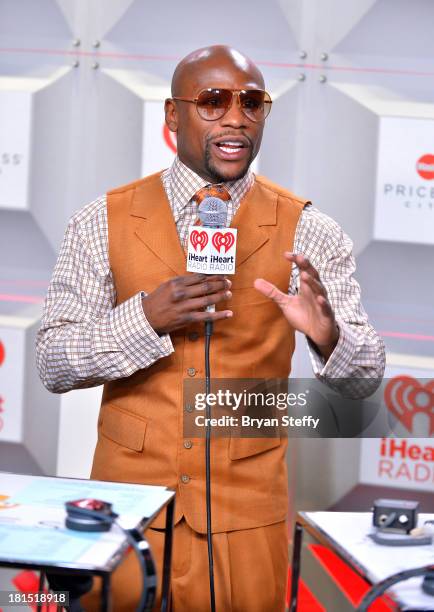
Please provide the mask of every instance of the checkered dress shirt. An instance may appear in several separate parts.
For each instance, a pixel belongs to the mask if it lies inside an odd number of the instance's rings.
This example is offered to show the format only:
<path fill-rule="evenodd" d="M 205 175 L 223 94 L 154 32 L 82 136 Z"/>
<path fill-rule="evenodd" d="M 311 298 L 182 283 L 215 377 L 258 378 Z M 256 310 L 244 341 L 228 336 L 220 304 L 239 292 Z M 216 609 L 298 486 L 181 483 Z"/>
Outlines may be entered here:
<path fill-rule="evenodd" d="M 147 321 L 142 308 L 143 291 L 138 293 L 120 305 L 116 305 L 116 293 L 108 257 L 108 234 L 106 196 L 102 196 L 74 214 L 68 225 L 46 298 L 42 323 L 37 338 L 37 364 L 41 378 L 47 388 L 54 392 L 64 392 L 75 388 L 95 386 L 107 381 L 129 376 L 140 369 L 146 368 L 174 351 L 169 335 L 158 336 Z M 352 276 L 355 268 L 351 241 L 334 220 L 308 205 L 302 213 L 296 230 L 293 250 L 306 256 L 317 270 L 326 289 L 340 329 L 339 341 L 326 363 L 309 341 L 308 345 L 314 374 L 331 387 L 339 389 L 346 378 L 345 393 L 351 395 L 363 395 L 382 377 L 385 361 L 384 344 L 369 323 L 360 301 L 360 287 Z M 196 206 L 192 201 L 193 195 L 207 183 L 176 158 L 171 167 L 162 173 L 162 180 L 174 217 L 181 243 L 185 244 L 188 228 L 196 219 Z M 231 196 L 228 206 L 228 223 L 230 223 L 241 201 L 254 182 L 254 175 L 250 172 L 241 179 L 225 184 Z M 288 293 L 296 294 L 298 285 L 298 270 L 294 265 Z"/>

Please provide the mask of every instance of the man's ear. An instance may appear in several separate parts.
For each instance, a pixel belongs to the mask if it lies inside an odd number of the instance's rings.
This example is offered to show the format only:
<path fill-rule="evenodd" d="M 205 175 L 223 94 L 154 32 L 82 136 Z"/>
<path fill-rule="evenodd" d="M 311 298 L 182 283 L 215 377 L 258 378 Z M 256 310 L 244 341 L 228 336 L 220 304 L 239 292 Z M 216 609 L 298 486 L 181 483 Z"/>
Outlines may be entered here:
<path fill-rule="evenodd" d="M 178 126 L 178 115 L 176 105 L 173 99 L 169 98 L 165 100 L 164 110 L 165 112 L 165 122 L 171 132 L 177 132 Z"/>

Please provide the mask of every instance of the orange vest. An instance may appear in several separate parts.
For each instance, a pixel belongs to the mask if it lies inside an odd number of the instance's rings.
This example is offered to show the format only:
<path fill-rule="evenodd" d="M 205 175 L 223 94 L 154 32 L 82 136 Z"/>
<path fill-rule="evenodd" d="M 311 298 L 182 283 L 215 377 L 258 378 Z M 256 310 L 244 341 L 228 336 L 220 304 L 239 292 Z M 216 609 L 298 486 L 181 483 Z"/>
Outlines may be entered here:
<path fill-rule="evenodd" d="M 98 426 L 98 438 L 91 478 L 108 480 L 164 485 L 177 491 L 175 522 L 183 516 L 196 532 L 206 533 L 204 439 L 185 440 L 183 434 L 183 380 L 192 376 L 204 380 L 204 334 L 202 325 L 195 324 L 170 334 L 175 352 L 131 376 L 105 384 Z M 286 293 L 289 285 L 290 267 L 282 252 L 292 249 L 296 226 L 305 202 L 262 177 L 258 177 L 241 204 L 231 224 L 238 229 L 236 273 L 232 278 L 232 299 L 217 306 L 221 309 L 231 308 L 234 318 L 216 322 L 211 344 L 211 374 L 213 378 L 285 378 L 289 376 L 291 359 L 295 344 L 294 333 L 278 307 L 253 288 L 254 278 L 266 278 Z M 186 273 L 186 257 L 179 240 L 172 213 L 159 173 L 107 193 L 107 204 L 109 235 L 109 256 L 119 304 L 141 291 L 150 292 L 169 279 Z M 257 527 L 284 520 L 287 512 L 286 440 L 277 438 L 219 438 L 211 440 L 212 510 L 213 531 L 218 532 Z M 164 527 L 163 516 L 154 525 Z"/>

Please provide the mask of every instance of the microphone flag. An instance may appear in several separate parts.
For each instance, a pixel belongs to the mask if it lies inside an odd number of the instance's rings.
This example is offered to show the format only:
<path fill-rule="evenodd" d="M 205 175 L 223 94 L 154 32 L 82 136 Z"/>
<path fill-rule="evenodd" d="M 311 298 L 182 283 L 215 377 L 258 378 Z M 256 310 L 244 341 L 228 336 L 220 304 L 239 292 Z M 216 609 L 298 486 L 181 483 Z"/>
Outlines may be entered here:
<path fill-rule="evenodd" d="M 188 234 L 187 263 L 187 271 L 192 272 L 198 272 L 208 274 L 220 274 L 224 275 L 235 274 L 236 256 L 237 229 L 232 228 L 214 228 L 199 226 L 190 226 Z"/>

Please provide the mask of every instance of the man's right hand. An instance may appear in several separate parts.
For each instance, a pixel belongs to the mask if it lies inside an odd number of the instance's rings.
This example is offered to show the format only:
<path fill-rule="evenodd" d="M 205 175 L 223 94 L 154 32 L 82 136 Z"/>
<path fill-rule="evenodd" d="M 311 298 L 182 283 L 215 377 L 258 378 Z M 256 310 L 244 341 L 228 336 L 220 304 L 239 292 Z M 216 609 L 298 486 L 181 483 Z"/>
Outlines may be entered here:
<path fill-rule="evenodd" d="M 195 322 L 214 321 L 231 317 L 233 313 L 229 310 L 209 312 L 203 310 L 208 306 L 229 299 L 232 295 L 230 291 L 231 283 L 227 278 L 217 275 L 207 275 L 195 273 L 176 277 L 167 281 L 143 298 L 142 305 L 145 316 L 157 334 L 162 335 L 173 331 Z"/>

